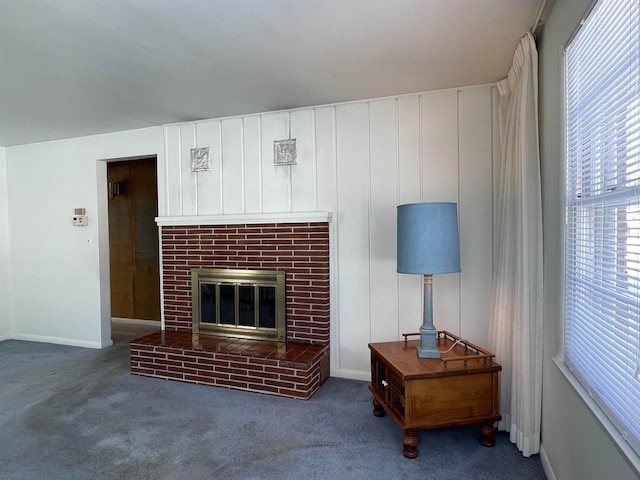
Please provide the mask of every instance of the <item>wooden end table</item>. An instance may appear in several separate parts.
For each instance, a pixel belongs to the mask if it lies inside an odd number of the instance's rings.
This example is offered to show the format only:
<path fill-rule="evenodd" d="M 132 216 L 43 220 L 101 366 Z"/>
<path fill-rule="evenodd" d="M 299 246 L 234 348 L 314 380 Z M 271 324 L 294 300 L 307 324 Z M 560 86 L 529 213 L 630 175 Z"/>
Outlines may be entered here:
<path fill-rule="evenodd" d="M 448 332 L 438 332 L 438 348 L 442 353 L 460 341 L 439 359 L 419 359 L 416 351 L 419 341 L 406 339 L 414 334 L 405 334 L 405 341 L 374 343 L 368 344 L 371 351 L 371 367 L 372 379 L 369 388 L 373 395 L 373 412 L 375 416 L 384 416 L 387 411 L 403 430 L 403 456 L 415 459 L 418 455 L 418 431 L 432 429 L 473 424 L 480 424 L 480 444 L 490 447 L 495 445 L 495 422 L 501 419 L 499 412 L 498 374 L 502 367 L 493 361 L 494 355 Z"/>

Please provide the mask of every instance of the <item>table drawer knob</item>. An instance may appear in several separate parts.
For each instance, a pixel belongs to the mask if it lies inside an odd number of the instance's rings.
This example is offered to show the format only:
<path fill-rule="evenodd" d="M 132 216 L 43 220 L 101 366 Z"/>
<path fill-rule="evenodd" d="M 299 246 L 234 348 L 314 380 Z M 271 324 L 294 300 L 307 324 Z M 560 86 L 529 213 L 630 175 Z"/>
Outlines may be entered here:
<path fill-rule="evenodd" d="M 383 387 L 387 387 L 388 386 L 388 382 L 386 380 L 382 380 L 381 383 Z"/>

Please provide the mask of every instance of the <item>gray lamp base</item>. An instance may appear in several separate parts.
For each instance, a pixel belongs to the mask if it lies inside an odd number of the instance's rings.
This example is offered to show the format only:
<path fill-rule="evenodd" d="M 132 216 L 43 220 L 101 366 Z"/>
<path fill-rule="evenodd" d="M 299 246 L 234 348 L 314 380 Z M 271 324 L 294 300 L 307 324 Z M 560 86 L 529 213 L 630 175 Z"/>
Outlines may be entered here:
<path fill-rule="evenodd" d="M 432 275 L 424 274 L 424 303 L 423 322 L 420 328 L 420 344 L 417 350 L 417 354 L 419 358 L 440 358 L 441 356 L 437 346 L 437 331 L 433 325 L 432 296 Z"/>
<path fill-rule="evenodd" d="M 420 344 L 417 348 L 417 354 L 419 358 L 441 358 L 440 352 L 437 346 L 437 330 L 433 329 L 426 329 L 420 328 Z"/>

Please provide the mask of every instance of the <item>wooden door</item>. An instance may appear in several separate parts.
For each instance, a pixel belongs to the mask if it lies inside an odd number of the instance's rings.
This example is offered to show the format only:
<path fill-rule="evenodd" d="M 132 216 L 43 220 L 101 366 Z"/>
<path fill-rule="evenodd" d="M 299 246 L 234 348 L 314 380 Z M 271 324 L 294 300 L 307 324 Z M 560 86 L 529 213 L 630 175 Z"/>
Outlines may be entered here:
<path fill-rule="evenodd" d="M 110 193 L 109 206 L 109 226 L 111 289 L 111 309 L 113 317 L 140 319 L 160 320 L 159 265 L 158 231 L 155 221 L 157 214 L 157 186 L 156 157 L 145 159 L 107 163 L 107 173 L 108 189 Z"/>

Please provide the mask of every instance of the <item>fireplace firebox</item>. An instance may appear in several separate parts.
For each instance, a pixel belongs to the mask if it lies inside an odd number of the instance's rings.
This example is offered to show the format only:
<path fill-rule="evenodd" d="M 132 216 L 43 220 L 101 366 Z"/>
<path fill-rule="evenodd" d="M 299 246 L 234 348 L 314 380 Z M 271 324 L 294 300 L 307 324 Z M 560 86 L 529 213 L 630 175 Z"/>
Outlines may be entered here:
<path fill-rule="evenodd" d="M 285 272 L 274 270 L 205 269 L 193 269 L 191 273 L 192 293 L 192 333 L 197 334 L 207 334 L 283 342 L 286 340 Z"/>

